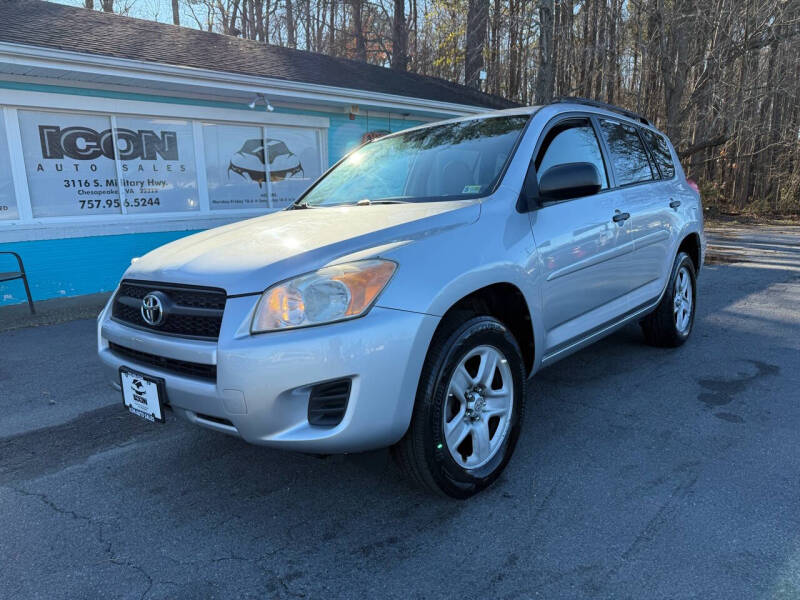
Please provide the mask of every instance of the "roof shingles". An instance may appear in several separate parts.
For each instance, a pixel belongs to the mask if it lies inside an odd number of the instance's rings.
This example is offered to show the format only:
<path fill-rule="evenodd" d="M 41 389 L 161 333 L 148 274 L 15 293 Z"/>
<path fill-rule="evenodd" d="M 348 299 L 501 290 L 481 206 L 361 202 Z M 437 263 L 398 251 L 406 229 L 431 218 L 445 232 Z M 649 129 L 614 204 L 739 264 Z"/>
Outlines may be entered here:
<path fill-rule="evenodd" d="M 0 0 L 0 41 L 136 60 L 153 62 L 336 87 L 497 109 L 513 107 L 513 102 L 437 78 L 390 70 L 383 67 L 317 53 L 264 44 L 235 37 L 36 0 Z"/>

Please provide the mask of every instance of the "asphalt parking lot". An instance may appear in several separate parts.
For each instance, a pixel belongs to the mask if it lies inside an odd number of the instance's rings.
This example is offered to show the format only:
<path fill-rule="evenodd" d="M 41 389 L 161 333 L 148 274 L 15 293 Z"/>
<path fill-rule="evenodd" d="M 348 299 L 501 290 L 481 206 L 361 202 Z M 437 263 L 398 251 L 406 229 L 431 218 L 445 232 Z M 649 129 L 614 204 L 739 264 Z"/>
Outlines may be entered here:
<path fill-rule="evenodd" d="M 94 320 L 83 319 L 0 332 L 0 598 L 573 598 L 800 598 L 800 236 L 797 229 L 715 233 L 715 261 L 704 268 L 699 281 L 699 310 L 692 338 L 684 348 L 665 351 L 644 346 L 637 327 L 629 327 L 535 376 L 524 430 L 514 458 L 497 485 L 467 502 L 436 498 L 407 485 L 385 451 L 324 459 L 263 449 L 170 419 L 159 427 L 124 413 L 118 395 L 103 381 L 95 356 Z"/>

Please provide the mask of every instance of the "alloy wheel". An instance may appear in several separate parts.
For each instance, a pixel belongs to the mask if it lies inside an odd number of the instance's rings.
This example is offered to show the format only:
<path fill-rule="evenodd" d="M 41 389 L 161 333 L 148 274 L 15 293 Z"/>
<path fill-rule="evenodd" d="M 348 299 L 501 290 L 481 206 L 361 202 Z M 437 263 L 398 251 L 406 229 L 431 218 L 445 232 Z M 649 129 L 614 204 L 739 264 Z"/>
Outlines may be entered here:
<path fill-rule="evenodd" d="M 451 377 L 444 406 L 444 436 L 447 447 L 454 461 L 463 468 L 473 469 L 483 466 L 493 458 L 507 436 L 511 419 L 514 400 L 514 387 L 511 370 L 506 357 L 496 347 L 483 345 L 473 348 L 460 360 Z"/>
<path fill-rule="evenodd" d="M 687 267 L 681 266 L 676 277 L 673 310 L 675 326 L 679 333 L 686 333 L 689 327 L 691 322 L 693 298 L 691 277 Z"/>

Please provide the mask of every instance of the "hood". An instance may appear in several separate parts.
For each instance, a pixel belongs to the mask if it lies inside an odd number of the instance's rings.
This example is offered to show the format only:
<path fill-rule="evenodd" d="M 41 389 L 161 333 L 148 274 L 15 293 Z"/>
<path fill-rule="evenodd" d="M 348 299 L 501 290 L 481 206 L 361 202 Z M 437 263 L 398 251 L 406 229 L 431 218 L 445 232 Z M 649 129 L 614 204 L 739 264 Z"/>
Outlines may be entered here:
<path fill-rule="evenodd" d="M 179 239 L 150 252 L 135 262 L 125 273 L 125 278 L 225 288 L 228 295 L 259 293 L 276 282 L 317 269 L 346 256 L 363 251 L 393 243 L 408 242 L 472 223 L 478 218 L 480 211 L 479 201 L 460 201 L 337 207 L 282 211 L 220 227 Z"/>

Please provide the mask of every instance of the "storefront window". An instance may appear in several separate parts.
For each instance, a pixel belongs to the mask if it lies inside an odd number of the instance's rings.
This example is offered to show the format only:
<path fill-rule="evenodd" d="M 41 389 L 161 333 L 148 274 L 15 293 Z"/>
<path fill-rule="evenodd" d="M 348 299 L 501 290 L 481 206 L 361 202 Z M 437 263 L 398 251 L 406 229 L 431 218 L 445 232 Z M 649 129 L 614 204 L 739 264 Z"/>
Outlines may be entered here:
<path fill-rule="evenodd" d="M 126 207 L 128 213 L 141 212 L 169 212 L 199 210 L 194 144 L 191 123 L 183 120 L 160 118 L 116 117 L 117 128 L 116 133 Z"/>
<path fill-rule="evenodd" d="M 48 112 L 20 111 L 19 116 L 24 161 L 32 207 L 34 217 L 74 216 L 100 214 L 119 214 L 121 210 L 110 118 L 92 115 Z"/>
<path fill-rule="evenodd" d="M 225 209 L 268 208 L 267 193 L 268 189 L 262 128 L 233 125 L 204 124 L 203 133 L 208 193 L 211 210 Z"/>
<path fill-rule="evenodd" d="M 296 200 L 322 172 L 324 166 L 322 130 L 315 127 L 202 123 L 202 140 L 195 140 L 196 122 L 186 118 L 123 116 L 42 110 L 18 110 L 24 161 L 33 218 L 181 213 L 244 209 L 268 211 L 285 207 Z M 0 131 L 0 219 L 18 219 L 5 132 L 3 127 Z M 204 157 L 195 156 L 195 141 L 204 148 Z M 208 209 L 204 208 L 206 199 L 201 193 L 204 188 L 208 193 Z M 205 165 L 205 173 L 197 173 L 198 162 Z M 198 185 L 198 177 L 205 177 L 206 186 Z"/>
<path fill-rule="evenodd" d="M 5 125 L 2 108 L 0 106 L 0 220 L 12 220 L 18 218 L 18 212 L 11 173 L 10 162 Z"/>
<path fill-rule="evenodd" d="M 271 207 L 282 208 L 295 201 L 322 173 L 319 130 L 295 127 L 266 126 L 266 141 L 268 152 L 271 195 Z"/>

